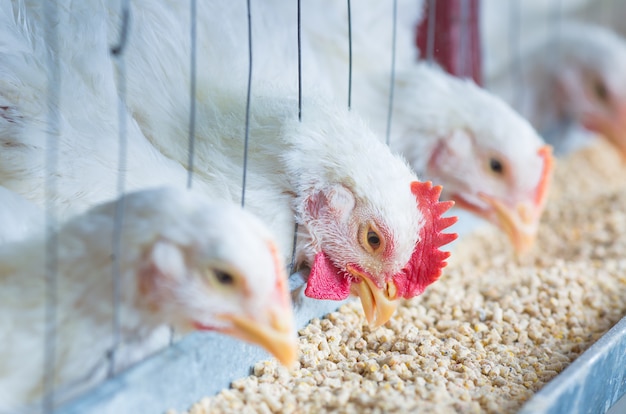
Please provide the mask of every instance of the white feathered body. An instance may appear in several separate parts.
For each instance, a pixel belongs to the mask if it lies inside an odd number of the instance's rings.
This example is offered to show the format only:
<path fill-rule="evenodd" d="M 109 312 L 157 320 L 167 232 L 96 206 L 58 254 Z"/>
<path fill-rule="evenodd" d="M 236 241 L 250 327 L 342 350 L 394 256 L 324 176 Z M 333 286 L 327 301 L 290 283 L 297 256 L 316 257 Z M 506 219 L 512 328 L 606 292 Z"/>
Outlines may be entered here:
<path fill-rule="evenodd" d="M 57 50 L 51 50 L 45 40 L 44 21 L 37 6 L 29 3 L 28 8 L 16 1 L 13 5 L 3 3 L 0 48 L 0 140 L 3 146 L 0 165 L 0 183 L 41 206 L 47 198 L 54 201 L 58 212 L 63 216 L 80 211 L 99 202 L 112 199 L 117 195 L 119 174 L 124 174 L 126 190 L 157 186 L 167 184 L 182 187 L 186 186 L 187 172 L 179 164 L 163 156 L 146 140 L 136 123 L 123 107 L 121 112 L 126 129 L 122 132 L 125 143 L 120 142 L 119 100 L 106 32 L 106 23 L 102 17 L 104 12 L 76 6 L 70 12 L 59 7 L 59 46 Z M 126 145 L 125 166 L 120 167 L 120 145 Z M 54 71 L 50 65 L 54 61 L 58 62 L 58 79 L 48 78 Z M 49 96 L 55 89 L 59 100 L 49 100 Z"/>

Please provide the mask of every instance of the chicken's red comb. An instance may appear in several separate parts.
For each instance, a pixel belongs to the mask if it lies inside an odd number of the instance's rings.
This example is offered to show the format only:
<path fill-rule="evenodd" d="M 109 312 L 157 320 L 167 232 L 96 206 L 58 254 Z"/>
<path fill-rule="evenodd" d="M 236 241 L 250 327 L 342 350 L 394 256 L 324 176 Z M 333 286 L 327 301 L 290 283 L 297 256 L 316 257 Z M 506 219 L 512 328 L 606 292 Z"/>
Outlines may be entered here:
<path fill-rule="evenodd" d="M 458 235 L 454 233 L 443 233 L 441 232 L 459 220 L 456 216 L 448 217 L 440 217 L 454 205 L 453 201 L 438 202 L 442 186 L 433 186 L 431 182 L 416 182 L 411 182 L 411 192 L 416 196 L 418 207 L 424 218 L 423 226 L 420 231 L 420 239 L 404 271 L 393 279 L 398 290 L 398 295 L 408 299 L 422 293 L 426 287 L 434 282 L 440 277 L 442 270 L 447 264 L 446 260 L 451 253 L 439 250 L 440 247 L 449 243 L 456 239 Z"/>

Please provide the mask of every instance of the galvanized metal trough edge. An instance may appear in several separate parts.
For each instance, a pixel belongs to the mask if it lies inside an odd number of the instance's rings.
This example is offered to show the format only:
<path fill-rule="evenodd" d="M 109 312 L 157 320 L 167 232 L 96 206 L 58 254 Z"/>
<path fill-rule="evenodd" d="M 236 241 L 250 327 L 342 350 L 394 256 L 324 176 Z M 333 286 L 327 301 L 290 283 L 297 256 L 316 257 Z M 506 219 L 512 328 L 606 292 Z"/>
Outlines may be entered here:
<path fill-rule="evenodd" d="M 607 412 L 620 398 L 626 394 L 626 316 L 604 335 L 559 375 L 550 382 L 522 407 L 520 414 L 569 414 L 586 413 L 595 414 Z"/>

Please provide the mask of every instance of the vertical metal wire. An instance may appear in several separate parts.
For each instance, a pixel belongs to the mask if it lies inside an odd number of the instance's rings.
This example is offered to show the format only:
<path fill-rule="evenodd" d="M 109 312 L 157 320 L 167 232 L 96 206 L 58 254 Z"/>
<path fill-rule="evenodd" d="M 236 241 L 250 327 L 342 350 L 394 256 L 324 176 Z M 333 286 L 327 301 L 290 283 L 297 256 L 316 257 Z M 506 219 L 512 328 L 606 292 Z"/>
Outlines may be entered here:
<path fill-rule="evenodd" d="M 387 119 L 386 136 L 386 144 L 389 145 L 390 141 L 391 126 L 392 118 L 394 96 L 395 86 L 395 75 L 396 53 L 396 43 L 397 21 L 397 0 L 393 0 L 393 9 L 392 32 L 391 66 L 391 68 L 389 98 Z"/>
<path fill-rule="evenodd" d="M 50 1 L 43 2 L 45 33 L 48 51 L 46 60 L 48 83 L 46 101 L 48 112 L 47 117 L 48 131 L 46 139 L 45 180 L 45 209 L 46 231 L 45 270 L 45 282 L 46 292 L 44 316 L 45 320 L 44 363 L 44 376 L 43 380 L 44 392 L 42 403 L 44 412 L 49 413 L 54 410 L 55 392 L 57 329 L 57 313 L 58 293 L 57 289 L 58 259 L 57 215 L 54 196 L 57 190 L 57 179 L 58 155 L 57 140 L 60 130 L 60 117 L 58 112 L 61 86 L 60 61 L 57 53 L 59 44 L 57 27 L 58 9 L 56 2 Z"/>
<path fill-rule="evenodd" d="M 248 56 L 249 60 L 248 71 L 247 98 L 246 102 L 245 125 L 244 150 L 243 167 L 241 207 L 245 207 L 246 177 L 247 179 L 247 163 L 248 153 L 249 131 L 250 109 L 252 78 L 253 62 L 252 39 L 251 10 L 250 0 L 247 0 L 247 12 L 248 34 Z"/>
<path fill-rule="evenodd" d="M 460 47 L 459 54 L 459 73 L 460 77 L 471 77 L 471 65 L 470 61 L 471 57 L 470 51 L 471 45 L 470 27 L 469 23 L 470 17 L 470 0 L 461 0 L 460 5 L 460 19 L 459 42 Z"/>
<path fill-rule="evenodd" d="M 348 27 L 349 56 L 349 62 L 348 85 L 348 109 L 351 109 L 352 84 L 352 32 L 351 9 L 351 1 L 347 0 Z"/>
<path fill-rule="evenodd" d="M 298 118 L 301 122 L 302 118 L 302 71 L 301 48 L 301 0 L 297 0 L 297 38 L 298 60 Z"/>
<path fill-rule="evenodd" d="M 190 0 L 190 18 L 191 22 L 190 39 L 190 60 L 190 107 L 188 147 L 188 173 L 187 188 L 191 190 L 193 178 L 194 164 L 195 142 L 196 108 L 196 75 L 197 63 L 196 59 L 197 47 L 197 0 Z"/>
<path fill-rule="evenodd" d="M 302 120 L 302 79 L 301 50 L 301 0 L 297 0 L 297 43 L 298 65 L 298 118 L 301 123 Z M 291 274 L 295 271 L 296 252 L 299 226 L 296 220 L 294 227 L 294 232 L 292 250 L 292 255 L 289 273 Z"/>
<path fill-rule="evenodd" d="M 429 63 L 433 63 L 434 61 L 435 30 L 436 24 L 436 0 L 428 0 L 428 15 L 427 38 L 427 43 L 426 58 Z"/>
<path fill-rule="evenodd" d="M 118 139 L 119 143 L 118 156 L 118 174 L 117 187 L 118 201 L 115 210 L 112 243 L 112 258 L 113 296 L 114 309 L 112 322 L 113 342 L 112 346 L 108 353 L 108 365 L 107 376 L 111 376 L 115 374 L 116 354 L 121 342 L 120 304 L 121 300 L 120 280 L 121 276 L 120 262 L 122 250 L 121 244 L 124 215 L 124 205 L 123 198 L 125 191 L 125 187 L 127 163 L 127 130 L 126 117 L 127 113 L 126 102 L 126 76 L 125 61 L 123 53 L 127 44 L 130 21 L 130 9 L 129 0 L 122 0 L 120 4 L 121 26 L 119 42 L 111 48 L 111 53 L 117 61 L 118 79 L 117 93 L 118 97 Z"/>

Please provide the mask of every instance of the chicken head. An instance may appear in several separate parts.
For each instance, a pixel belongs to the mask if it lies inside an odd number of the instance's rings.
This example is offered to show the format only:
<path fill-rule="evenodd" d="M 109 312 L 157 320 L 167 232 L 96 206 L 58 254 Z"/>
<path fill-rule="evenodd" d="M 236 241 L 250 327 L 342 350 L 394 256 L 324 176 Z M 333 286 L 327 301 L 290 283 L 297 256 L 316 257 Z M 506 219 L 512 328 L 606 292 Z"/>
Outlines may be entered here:
<path fill-rule="evenodd" d="M 540 54 L 545 62 L 537 62 L 538 67 L 536 71 L 547 70 L 552 98 L 561 123 L 571 120 L 607 139 L 626 161 L 626 79 L 624 75 L 626 68 L 626 42 L 614 32 L 598 26 L 571 24 L 564 27 L 561 35 L 551 42 L 549 47 L 556 47 L 559 52 L 554 55 Z"/>
<path fill-rule="evenodd" d="M 480 88 L 473 81 L 455 78 L 434 67 L 419 63 L 401 78 L 404 87 L 398 89 L 398 98 L 413 105 L 396 109 L 399 126 L 391 142 L 392 147 L 406 156 L 415 170 L 443 187 L 443 198 L 455 201 L 456 206 L 465 209 L 494 224 L 507 233 L 517 253 L 523 253 L 533 245 L 548 192 L 552 171 L 551 149 L 546 145 L 530 124 L 501 100 Z"/>
<path fill-rule="evenodd" d="M 296 339 L 293 328 L 291 303 L 289 299 L 284 268 L 270 233 L 258 219 L 235 205 L 205 202 L 198 196 L 180 191 L 162 190 L 149 197 L 127 197 L 124 207 L 125 232 L 140 231 L 146 224 L 145 218 L 160 205 L 159 210 L 176 198 L 180 210 L 170 212 L 183 217 L 176 219 L 160 213 L 158 232 L 146 246 L 135 268 L 137 276 L 138 304 L 150 318 L 173 325 L 177 331 L 184 332 L 196 329 L 217 331 L 261 346 L 276 356 L 281 363 L 289 366 L 296 358 Z"/>
<path fill-rule="evenodd" d="M 452 202 L 437 202 L 441 187 L 433 189 L 430 184 L 416 181 L 411 184 L 411 193 L 415 199 L 419 220 L 419 231 L 414 232 L 413 243 L 408 250 L 392 229 L 394 223 L 371 209 L 367 202 L 360 200 L 345 186 L 337 185 L 323 189 L 308 198 L 306 208 L 315 243 L 322 241 L 315 256 L 305 292 L 307 296 L 320 299 L 342 300 L 353 294 L 360 298 L 367 321 L 374 327 L 380 326 L 390 319 L 402 298 L 411 298 L 422 293 L 426 287 L 438 279 L 450 253 L 440 251 L 439 247 L 455 239 L 457 234 L 447 234 L 441 232 L 456 221 L 456 217 L 440 218 L 441 214 L 451 208 Z"/>
<path fill-rule="evenodd" d="M 522 254 L 532 247 L 536 236 L 549 189 L 553 166 L 551 147 L 544 144 L 528 145 L 524 140 L 501 143 L 491 137 L 481 140 L 489 135 L 474 135 L 473 131 L 462 129 L 454 132 L 440 141 L 428 164 L 428 175 L 436 181 L 444 183 L 445 197 L 454 200 L 459 207 L 468 210 L 498 226 L 507 234 L 516 252 Z"/>

